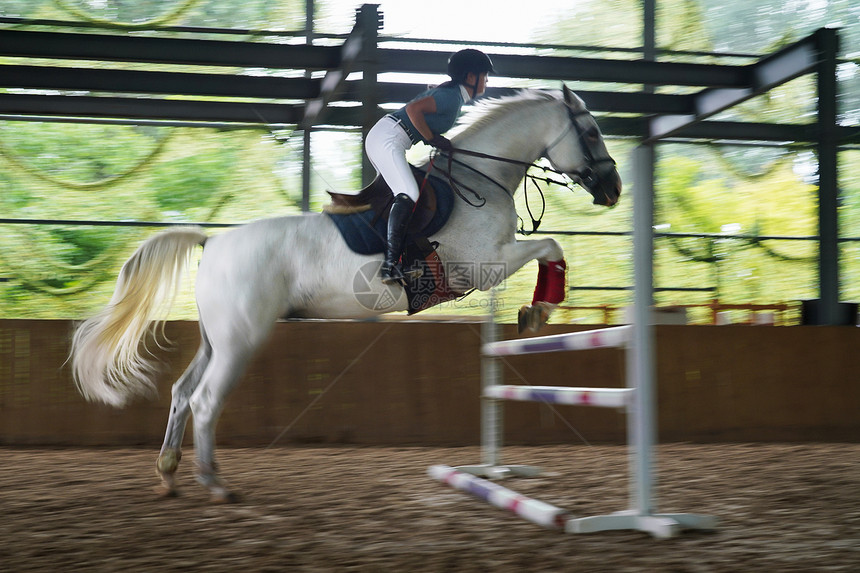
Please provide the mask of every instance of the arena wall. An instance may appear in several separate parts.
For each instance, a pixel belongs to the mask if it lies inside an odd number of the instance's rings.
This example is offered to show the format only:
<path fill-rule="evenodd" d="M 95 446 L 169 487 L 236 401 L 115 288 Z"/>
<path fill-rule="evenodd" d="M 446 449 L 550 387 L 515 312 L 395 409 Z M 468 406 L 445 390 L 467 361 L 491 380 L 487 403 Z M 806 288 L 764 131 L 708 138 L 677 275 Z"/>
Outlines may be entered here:
<path fill-rule="evenodd" d="M 376 322 L 303 321 L 277 323 L 271 338 L 229 400 L 217 429 L 221 445 L 260 446 L 311 443 L 371 445 L 471 445 L 479 443 L 480 322 L 389 320 Z M 657 326 L 659 438 L 662 442 L 777 441 L 860 441 L 860 386 L 854 353 L 860 346 L 860 329 L 849 327 L 734 326 Z M 101 445 L 105 446 L 160 445 L 167 416 L 171 384 L 191 360 L 199 339 L 196 322 L 170 322 L 165 329 L 175 349 L 158 353 L 166 365 L 156 400 L 139 399 L 123 410 L 85 402 L 75 390 L 66 361 L 72 324 L 68 321 L 0 320 L 0 445 Z M 624 414 L 613 410 L 509 402 L 505 406 L 506 444 L 583 443 L 580 435 L 590 443 L 626 443 Z M 505 382 L 613 387 L 624 385 L 625 358 L 621 350 L 605 349 L 583 352 L 511 357 L 505 363 Z M 583 330 L 582 326 L 552 325 L 540 334 Z M 504 338 L 516 337 L 515 326 L 505 325 Z"/>

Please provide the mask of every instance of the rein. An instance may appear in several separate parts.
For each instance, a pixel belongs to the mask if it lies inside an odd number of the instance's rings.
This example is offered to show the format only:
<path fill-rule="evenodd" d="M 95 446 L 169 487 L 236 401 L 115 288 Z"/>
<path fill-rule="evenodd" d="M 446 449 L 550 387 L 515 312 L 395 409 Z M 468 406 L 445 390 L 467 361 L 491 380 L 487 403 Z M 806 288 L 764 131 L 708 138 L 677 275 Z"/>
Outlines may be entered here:
<path fill-rule="evenodd" d="M 447 172 L 440 169 L 447 177 L 452 188 L 459 197 L 470 206 L 477 208 L 483 207 L 486 203 L 486 199 L 473 189 L 466 186 L 456 180 L 453 175 L 453 164 L 455 163 L 470 170 L 486 179 L 502 189 L 513 200 L 513 195 L 501 184 L 476 168 L 454 158 L 455 153 L 473 157 L 507 163 L 523 167 L 523 184 L 526 207 L 532 222 L 532 231 L 526 232 L 522 222 L 519 231 L 527 235 L 536 232 L 545 213 L 546 203 L 543 192 L 538 184 L 539 181 L 563 186 L 570 189 L 573 182 L 588 189 L 592 188 L 599 182 L 593 166 L 600 163 L 609 162 L 616 163 L 611 157 L 595 159 L 593 152 L 586 140 L 586 134 L 576 120 L 580 115 L 591 115 L 587 110 L 574 111 L 568 106 L 567 111 L 570 121 L 566 129 L 547 146 L 541 156 L 549 158 L 550 151 L 564 140 L 571 131 L 575 131 L 586 165 L 582 170 L 563 171 L 552 167 L 541 166 L 534 162 L 527 162 L 464 149 L 453 148 L 446 153 L 435 151 L 431 154 L 430 171 L 434 168 L 435 159 L 440 153 L 447 158 Z M 541 211 L 537 218 L 532 214 L 528 200 L 528 184 L 530 180 L 541 196 Z M 562 176 L 562 182 L 545 176 L 541 177 L 528 173 L 533 166 L 542 169 L 545 174 L 551 173 Z M 467 198 L 460 189 L 461 185 L 477 199 L 474 203 Z"/>
<path fill-rule="evenodd" d="M 453 163 L 469 170 L 489 181 L 501 189 L 513 200 L 513 195 L 500 183 L 483 172 L 453 157 L 455 153 L 485 159 L 517 165 L 524 168 L 523 187 L 525 201 L 527 210 L 532 223 L 532 231 L 525 231 L 523 223 L 517 231 L 525 235 L 533 234 L 539 227 L 546 208 L 546 203 L 543 192 L 537 182 L 560 185 L 572 190 L 573 181 L 563 171 L 550 167 L 539 165 L 535 162 L 527 162 L 469 150 L 457 148 L 446 154 L 435 150 L 431 155 L 430 168 L 439 169 L 447 178 L 452 188 L 459 197 L 470 206 L 480 209 L 486 203 L 486 199 L 473 189 L 458 181 L 453 175 Z M 541 211 L 537 218 L 532 214 L 528 200 L 528 184 L 530 180 L 541 198 Z M 532 167 L 540 169 L 545 173 L 553 173 L 562 176 L 562 181 L 529 173 Z M 435 166 L 435 160 L 440 154 L 447 157 L 447 171 Z M 473 202 L 462 193 L 461 187 L 470 193 L 478 202 Z"/>

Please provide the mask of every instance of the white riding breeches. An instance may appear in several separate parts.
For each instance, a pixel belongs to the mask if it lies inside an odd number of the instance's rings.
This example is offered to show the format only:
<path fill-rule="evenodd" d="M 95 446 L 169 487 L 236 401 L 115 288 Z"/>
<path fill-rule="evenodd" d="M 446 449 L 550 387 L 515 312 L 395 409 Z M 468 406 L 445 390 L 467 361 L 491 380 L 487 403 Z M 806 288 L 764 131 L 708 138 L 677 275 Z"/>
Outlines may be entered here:
<path fill-rule="evenodd" d="M 408 135 L 396 118 L 386 115 L 377 122 L 367 134 L 365 142 L 365 151 L 370 161 L 392 190 L 394 195 L 404 193 L 417 203 L 419 196 L 419 189 L 406 158 L 406 151 L 412 147 L 412 143 Z"/>

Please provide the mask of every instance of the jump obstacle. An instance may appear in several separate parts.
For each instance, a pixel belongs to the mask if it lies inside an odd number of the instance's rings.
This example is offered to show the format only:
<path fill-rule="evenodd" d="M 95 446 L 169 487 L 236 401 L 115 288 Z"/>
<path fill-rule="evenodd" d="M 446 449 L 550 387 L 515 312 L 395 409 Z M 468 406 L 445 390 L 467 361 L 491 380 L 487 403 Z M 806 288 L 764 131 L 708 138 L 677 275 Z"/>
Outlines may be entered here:
<path fill-rule="evenodd" d="M 503 356 L 612 347 L 628 348 L 631 329 L 630 325 L 560 335 L 486 343 L 483 347 L 484 372 L 482 399 L 482 465 L 454 468 L 443 465 L 432 466 L 427 472 L 433 478 L 484 500 L 497 507 L 508 510 L 543 527 L 562 530 L 568 533 L 584 533 L 611 530 L 634 530 L 645 531 L 658 538 L 672 537 L 682 529 L 714 529 L 717 521 L 709 516 L 686 514 L 658 514 L 636 508 L 607 515 L 576 518 L 563 509 L 520 494 L 484 478 L 500 478 L 512 475 L 527 477 L 537 475 L 540 470 L 531 466 L 501 465 L 500 460 L 502 420 L 499 401 L 511 400 L 626 409 L 630 418 L 637 415 L 637 389 L 629 384 L 627 388 L 604 388 L 507 385 L 499 384 L 500 373 L 494 362 Z M 644 485 L 636 473 L 643 457 L 650 473 L 650 446 L 643 445 L 641 437 L 634 434 L 630 447 L 633 474 L 632 488 L 652 487 L 653 478 L 649 475 Z M 496 324 L 490 322 L 485 328 L 485 337 L 491 337 Z M 643 497 L 638 491 L 634 499 Z"/>
<path fill-rule="evenodd" d="M 643 184 L 634 186 L 634 309 L 632 325 L 516 340 L 498 341 L 499 328 L 492 313 L 484 325 L 482 355 L 481 465 L 454 467 L 439 465 L 429 467 L 428 475 L 542 526 L 570 533 L 585 533 L 613 530 L 633 530 L 646 532 L 657 538 L 673 537 L 683 529 L 714 530 L 717 520 L 712 516 L 693 514 L 657 514 L 653 501 L 654 475 L 652 455 L 656 439 L 656 417 L 654 379 L 653 330 L 651 309 L 653 294 L 653 207 L 650 180 L 642 178 Z M 548 403 L 621 408 L 626 410 L 631 478 L 630 483 L 630 509 L 605 515 L 575 518 L 561 508 L 527 497 L 488 480 L 513 476 L 531 477 L 538 474 L 541 469 L 530 466 L 502 465 L 500 456 L 502 421 L 501 404 L 503 400 L 535 401 Z M 499 362 L 505 356 L 611 347 L 624 348 L 627 357 L 626 388 L 598 388 L 503 385 Z M 639 171 L 653 159 L 653 148 L 643 144 L 634 152 Z"/>

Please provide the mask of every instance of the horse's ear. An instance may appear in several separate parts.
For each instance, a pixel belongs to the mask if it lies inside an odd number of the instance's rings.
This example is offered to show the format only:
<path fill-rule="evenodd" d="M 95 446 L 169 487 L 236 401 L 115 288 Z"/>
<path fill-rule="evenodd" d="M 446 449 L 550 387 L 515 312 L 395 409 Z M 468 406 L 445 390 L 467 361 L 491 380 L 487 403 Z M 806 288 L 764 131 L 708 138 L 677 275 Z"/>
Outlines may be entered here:
<path fill-rule="evenodd" d="M 573 106 L 574 102 L 574 98 L 573 94 L 566 85 L 567 84 L 562 83 L 562 90 L 565 103 L 569 106 Z"/>

